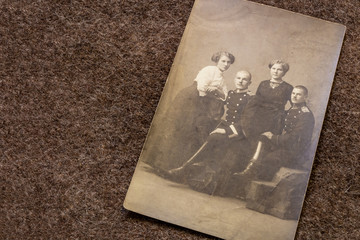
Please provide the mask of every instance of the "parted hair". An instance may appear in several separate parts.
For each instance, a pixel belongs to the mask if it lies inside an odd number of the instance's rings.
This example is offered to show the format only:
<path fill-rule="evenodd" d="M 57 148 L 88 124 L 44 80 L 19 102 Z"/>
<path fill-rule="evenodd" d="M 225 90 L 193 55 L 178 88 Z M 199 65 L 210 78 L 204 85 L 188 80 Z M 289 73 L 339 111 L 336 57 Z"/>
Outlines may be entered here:
<path fill-rule="evenodd" d="M 229 58 L 230 59 L 230 63 L 233 64 L 235 60 L 234 54 L 233 56 L 231 53 L 224 51 L 219 51 L 221 52 L 214 53 L 212 57 L 211 58 L 212 61 L 216 63 L 220 60 L 221 56 L 225 56 Z"/>
<path fill-rule="evenodd" d="M 270 70 L 274 64 L 279 64 L 281 65 L 284 72 L 284 73 L 288 73 L 287 72 L 289 69 L 289 64 L 281 60 L 274 60 L 270 62 L 268 66 L 269 66 Z"/>

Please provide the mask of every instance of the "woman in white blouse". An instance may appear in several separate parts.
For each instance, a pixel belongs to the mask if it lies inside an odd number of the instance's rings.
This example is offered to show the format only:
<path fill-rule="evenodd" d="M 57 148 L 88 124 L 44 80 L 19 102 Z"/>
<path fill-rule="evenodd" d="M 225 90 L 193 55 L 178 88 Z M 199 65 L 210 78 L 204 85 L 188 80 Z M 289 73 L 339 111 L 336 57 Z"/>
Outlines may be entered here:
<path fill-rule="evenodd" d="M 194 85 L 191 87 L 178 94 L 188 97 L 187 100 L 191 102 L 189 106 L 191 113 L 194 117 L 193 125 L 196 126 L 201 142 L 205 141 L 208 135 L 214 128 L 224 113 L 223 101 L 226 99 L 228 91 L 224 80 L 223 73 L 235 62 L 235 57 L 231 54 L 227 52 L 217 52 L 212 56 L 211 60 L 217 64 L 214 66 L 208 66 L 201 69 L 194 80 Z M 196 83 L 197 92 L 194 95 L 193 87 Z"/>
<path fill-rule="evenodd" d="M 175 98 L 167 112 L 165 121 L 169 124 L 164 125 L 163 129 L 159 135 L 161 140 L 157 142 L 157 146 L 154 146 L 153 153 L 149 163 L 154 167 L 163 170 L 168 170 L 179 166 L 196 152 L 196 151 L 204 142 L 211 131 L 216 128 L 224 112 L 224 104 L 228 91 L 224 81 L 223 73 L 234 63 L 235 58 L 231 53 L 225 52 L 216 52 L 211 59 L 215 65 L 205 67 L 199 71 L 192 85 L 180 91 Z"/>
<path fill-rule="evenodd" d="M 216 66 L 208 66 L 203 68 L 198 74 L 194 81 L 198 82 L 197 83 L 197 89 L 199 92 L 199 96 L 205 96 L 210 93 L 216 91 L 222 96 L 226 96 L 228 91 L 224 82 L 223 72 L 226 71 L 235 60 L 234 56 L 227 52 L 218 52 L 212 56 L 211 60 L 216 63 Z"/>

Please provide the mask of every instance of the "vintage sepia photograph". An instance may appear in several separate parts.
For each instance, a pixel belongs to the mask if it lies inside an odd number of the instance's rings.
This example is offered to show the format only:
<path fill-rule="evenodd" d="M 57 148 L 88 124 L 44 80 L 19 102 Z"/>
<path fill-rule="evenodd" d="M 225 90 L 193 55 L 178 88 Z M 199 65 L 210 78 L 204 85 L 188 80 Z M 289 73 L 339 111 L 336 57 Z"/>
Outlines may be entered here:
<path fill-rule="evenodd" d="M 279 9 L 246 1 L 196 0 L 168 78 L 124 203 L 125 208 L 138 213 L 218 237 L 226 239 L 293 239 L 300 215 L 333 80 L 345 30 L 344 26 Z"/>

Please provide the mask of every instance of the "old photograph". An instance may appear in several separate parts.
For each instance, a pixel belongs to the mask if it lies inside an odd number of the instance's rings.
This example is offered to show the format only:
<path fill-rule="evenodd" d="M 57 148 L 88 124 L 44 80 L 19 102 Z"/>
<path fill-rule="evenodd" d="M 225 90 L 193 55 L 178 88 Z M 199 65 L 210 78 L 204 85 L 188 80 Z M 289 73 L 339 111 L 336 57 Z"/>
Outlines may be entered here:
<path fill-rule="evenodd" d="M 124 203 L 125 208 L 138 213 L 225 239 L 293 239 L 301 211 L 331 88 L 345 31 L 344 26 L 275 8 L 240 0 L 214 1 L 196 0 L 173 64 Z"/>

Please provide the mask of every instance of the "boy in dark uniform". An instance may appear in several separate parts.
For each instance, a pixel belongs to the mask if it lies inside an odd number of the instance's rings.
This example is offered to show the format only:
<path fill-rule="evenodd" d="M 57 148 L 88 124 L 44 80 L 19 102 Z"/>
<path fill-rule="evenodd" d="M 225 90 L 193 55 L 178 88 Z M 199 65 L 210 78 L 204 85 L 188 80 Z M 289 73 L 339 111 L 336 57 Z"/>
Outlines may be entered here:
<path fill-rule="evenodd" d="M 236 156 L 238 151 L 244 152 L 243 149 L 239 149 L 240 144 L 245 149 L 249 148 L 246 143 L 239 144 L 239 141 L 244 142 L 242 130 L 240 126 L 240 120 L 241 114 L 251 96 L 248 86 L 251 84 L 251 74 L 246 71 L 238 71 L 234 80 L 236 88 L 237 89 L 229 91 L 225 104 L 227 108 L 225 119 L 221 121 L 217 128 L 211 132 L 203 146 L 182 166 L 178 168 L 169 171 L 170 175 L 181 175 L 185 173 L 187 183 L 197 190 L 210 193 L 214 190 L 213 186 L 210 191 L 205 189 L 210 183 L 215 181 L 215 177 L 219 180 L 219 172 L 229 172 L 237 160 Z"/>
<path fill-rule="evenodd" d="M 259 179 L 267 181 L 271 180 L 278 170 L 282 167 L 287 167 L 295 169 L 300 169 L 304 168 L 304 158 L 307 154 L 307 150 L 310 145 L 315 122 L 313 114 L 306 105 L 306 100 L 308 96 L 308 90 L 303 86 L 299 85 L 294 88 L 291 95 L 292 106 L 287 112 L 284 128 L 281 135 L 276 135 L 270 132 L 266 132 L 261 135 L 257 151 L 247 167 L 244 171 L 236 174 L 241 179 L 238 179 L 243 189 L 251 180 Z"/>
<path fill-rule="evenodd" d="M 238 136 L 242 134 L 242 131 L 240 125 L 240 118 L 241 114 L 247 103 L 249 99 L 252 94 L 248 89 L 248 87 L 251 83 L 251 74 L 246 71 L 239 71 L 236 75 L 234 81 L 236 89 L 234 90 L 230 90 L 226 99 L 225 102 L 227 109 L 225 117 L 225 120 L 221 122 L 219 126 L 212 132 L 210 134 L 210 141 L 219 138 L 228 138 L 230 139 Z"/>

